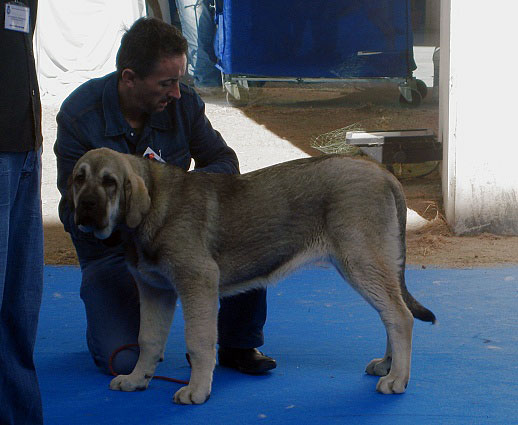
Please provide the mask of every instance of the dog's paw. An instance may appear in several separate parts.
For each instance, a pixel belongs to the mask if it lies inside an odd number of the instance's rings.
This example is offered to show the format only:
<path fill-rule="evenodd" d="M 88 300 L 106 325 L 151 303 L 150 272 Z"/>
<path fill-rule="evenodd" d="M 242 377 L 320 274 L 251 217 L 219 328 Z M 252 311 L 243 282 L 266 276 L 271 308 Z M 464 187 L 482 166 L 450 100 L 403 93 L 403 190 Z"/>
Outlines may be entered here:
<path fill-rule="evenodd" d="M 379 392 L 385 394 L 400 394 L 405 392 L 409 379 L 395 376 L 391 376 L 390 374 L 380 378 L 375 389 Z"/>
<path fill-rule="evenodd" d="M 392 360 L 389 356 L 388 358 L 374 359 L 367 365 L 366 369 L 366 373 L 370 375 L 379 376 L 386 376 L 390 372 Z"/>
<path fill-rule="evenodd" d="M 110 383 L 110 389 L 115 390 L 129 392 L 141 390 L 145 390 L 149 383 L 149 379 L 136 377 L 131 375 L 119 375 L 113 379 Z"/>
<path fill-rule="evenodd" d="M 207 390 L 197 390 L 193 389 L 190 385 L 188 385 L 181 388 L 175 393 L 174 398 L 174 402 L 178 404 L 201 404 L 208 400 L 210 396 L 210 390 L 206 391 Z"/>

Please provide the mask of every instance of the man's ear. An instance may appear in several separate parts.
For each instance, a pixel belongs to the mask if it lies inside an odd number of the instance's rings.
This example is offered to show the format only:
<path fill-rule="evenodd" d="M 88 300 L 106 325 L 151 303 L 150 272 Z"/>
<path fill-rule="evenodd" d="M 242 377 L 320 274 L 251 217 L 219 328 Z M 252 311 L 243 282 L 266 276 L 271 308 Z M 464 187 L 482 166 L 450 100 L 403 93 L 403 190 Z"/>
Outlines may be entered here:
<path fill-rule="evenodd" d="M 126 68 L 122 71 L 121 76 L 121 83 L 130 88 L 133 88 L 135 85 L 135 81 L 137 77 L 137 75 L 133 70 L 129 68 Z"/>
<path fill-rule="evenodd" d="M 150 208 L 151 202 L 144 180 L 139 176 L 135 174 L 129 174 L 124 184 L 126 206 L 125 204 L 125 212 L 126 224 L 131 228 L 137 227 L 141 222 L 143 218 L 148 212 Z"/>

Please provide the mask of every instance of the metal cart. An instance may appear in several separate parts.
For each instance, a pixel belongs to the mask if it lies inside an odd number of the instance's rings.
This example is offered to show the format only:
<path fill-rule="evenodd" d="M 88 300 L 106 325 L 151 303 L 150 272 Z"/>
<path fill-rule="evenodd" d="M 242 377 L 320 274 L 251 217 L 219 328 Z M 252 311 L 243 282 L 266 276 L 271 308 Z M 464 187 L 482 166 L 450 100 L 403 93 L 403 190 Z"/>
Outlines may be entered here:
<path fill-rule="evenodd" d="M 345 79 L 364 80 L 380 78 L 393 80 L 399 84 L 400 102 L 405 105 L 418 106 L 427 93 L 426 83 L 414 78 L 412 74 L 416 67 L 413 56 L 413 37 L 410 22 L 410 9 L 409 0 L 308 0 L 303 2 L 296 0 L 217 0 L 216 5 L 217 30 L 215 48 L 227 98 L 238 100 L 247 100 L 249 86 L 270 81 L 306 83 L 338 82 Z"/>

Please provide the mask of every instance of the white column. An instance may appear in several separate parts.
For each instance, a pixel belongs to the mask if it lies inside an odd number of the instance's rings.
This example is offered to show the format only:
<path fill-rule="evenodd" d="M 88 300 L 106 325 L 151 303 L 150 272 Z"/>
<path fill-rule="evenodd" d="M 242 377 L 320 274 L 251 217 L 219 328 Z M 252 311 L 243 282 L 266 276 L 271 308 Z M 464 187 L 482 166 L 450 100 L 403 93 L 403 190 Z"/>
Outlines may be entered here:
<path fill-rule="evenodd" d="M 443 194 L 447 221 L 457 234 L 474 234 L 484 232 L 500 234 L 518 234 L 518 124 L 518 84 L 516 78 L 518 59 L 518 23 L 515 2 L 511 0 L 479 1 L 441 0 L 440 115 L 439 137 L 444 145 L 443 178 Z"/>

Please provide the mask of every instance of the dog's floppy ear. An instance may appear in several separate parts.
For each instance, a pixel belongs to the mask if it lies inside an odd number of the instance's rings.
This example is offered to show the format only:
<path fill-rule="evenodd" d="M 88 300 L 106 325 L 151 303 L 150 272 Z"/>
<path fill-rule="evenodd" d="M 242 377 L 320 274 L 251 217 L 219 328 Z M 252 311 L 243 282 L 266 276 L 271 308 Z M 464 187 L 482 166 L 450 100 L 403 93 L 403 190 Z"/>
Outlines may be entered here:
<path fill-rule="evenodd" d="M 125 207 L 126 223 L 128 227 L 133 228 L 137 227 L 141 222 L 143 218 L 149 211 L 151 202 L 148 192 L 143 179 L 135 173 L 129 173 L 125 182 L 125 197 L 126 203 Z"/>

